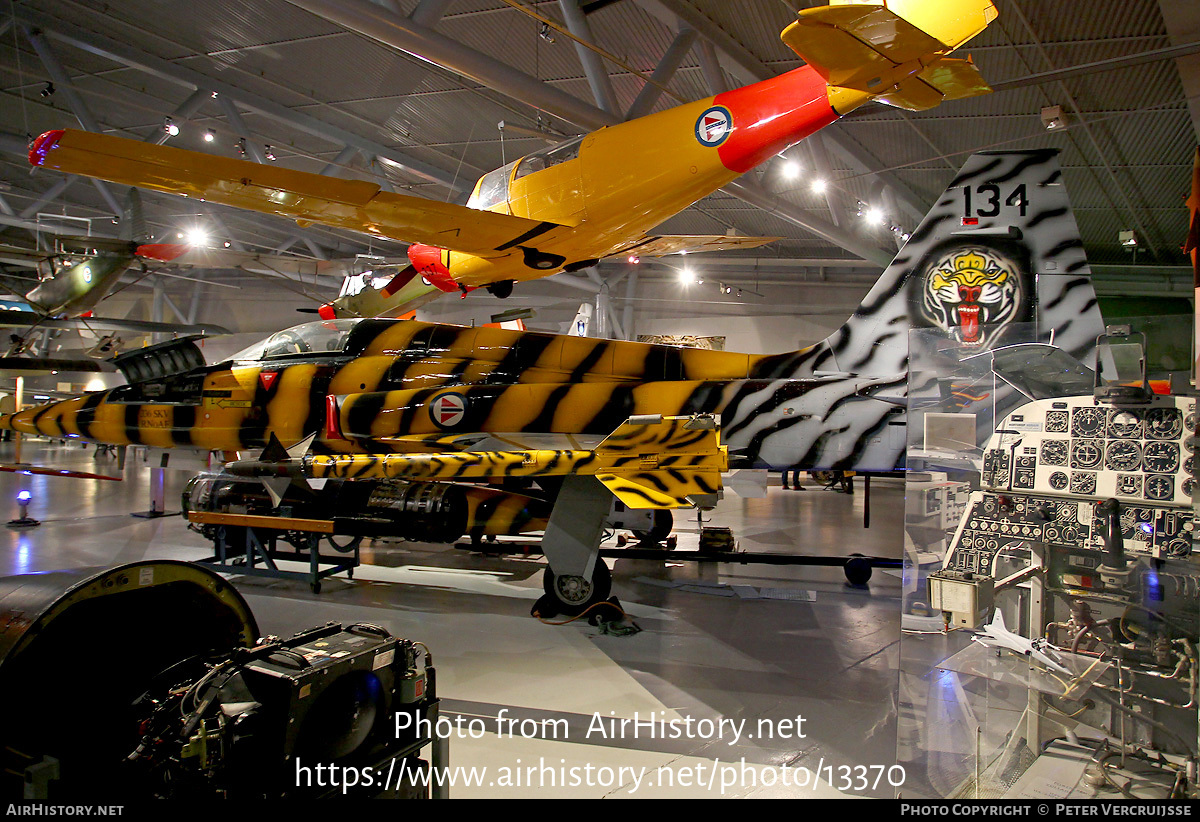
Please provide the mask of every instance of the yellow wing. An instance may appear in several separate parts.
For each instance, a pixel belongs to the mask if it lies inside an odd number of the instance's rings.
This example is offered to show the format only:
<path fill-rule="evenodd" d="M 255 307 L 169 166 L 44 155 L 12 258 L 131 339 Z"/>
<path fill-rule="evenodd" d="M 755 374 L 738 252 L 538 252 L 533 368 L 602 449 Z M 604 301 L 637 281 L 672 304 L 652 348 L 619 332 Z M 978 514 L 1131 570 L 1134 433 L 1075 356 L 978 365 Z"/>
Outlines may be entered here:
<path fill-rule="evenodd" d="M 631 254 L 647 257 L 656 257 L 685 252 L 701 252 L 754 248 L 782 239 L 778 237 L 755 237 L 716 235 L 658 235 L 640 238 L 609 256 Z"/>
<path fill-rule="evenodd" d="M 555 224 L 382 191 L 378 185 L 358 180 L 348 180 L 93 133 L 67 129 L 45 133 L 34 142 L 29 158 L 33 164 L 62 171 L 287 217 L 302 224 L 319 223 L 403 241 L 422 243 L 485 257 L 495 255 L 559 226 Z"/>

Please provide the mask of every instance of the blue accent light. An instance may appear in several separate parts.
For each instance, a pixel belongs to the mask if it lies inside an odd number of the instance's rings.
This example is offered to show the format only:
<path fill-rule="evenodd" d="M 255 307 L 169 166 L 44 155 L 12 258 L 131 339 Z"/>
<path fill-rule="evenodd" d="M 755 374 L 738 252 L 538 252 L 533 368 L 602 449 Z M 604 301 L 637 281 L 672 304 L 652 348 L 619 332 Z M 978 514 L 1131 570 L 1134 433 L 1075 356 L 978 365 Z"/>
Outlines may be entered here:
<path fill-rule="evenodd" d="M 30 502 L 32 498 L 32 492 L 28 490 L 23 490 L 18 493 L 17 497 L 17 501 L 20 503 L 25 504 Z"/>

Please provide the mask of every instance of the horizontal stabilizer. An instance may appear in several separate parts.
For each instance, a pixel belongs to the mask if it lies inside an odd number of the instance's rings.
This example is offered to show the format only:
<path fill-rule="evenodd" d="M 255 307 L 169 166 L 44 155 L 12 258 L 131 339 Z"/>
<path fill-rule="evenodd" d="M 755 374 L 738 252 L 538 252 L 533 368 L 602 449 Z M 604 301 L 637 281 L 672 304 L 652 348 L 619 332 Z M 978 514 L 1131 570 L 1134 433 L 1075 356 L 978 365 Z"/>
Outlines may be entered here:
<path fill-rule="evenodd" d="M 633 509 L 660 509 L 689 508 L 695 506 L 694 498 L 712 497 L 722 487 L 720 474 L 715 471 L 699 471 L 673 470 L 668 472 L 654 471 L 615 474 L 609 473 L 597 474 L 597 478 L 627 507 Z"/>
<path fill-rule="evenodd" d="M 886 4 L 853 2 L 800 10 L 796 21 L 784 30 L 781 39 L 831 85 L 877 94 L 896 82 L 895 69 L 908 64 L 920 64 L 926 67 L 980 33 L 998 14 L 990 0 L 891 0 Z"/>
<path fill-rule="evenodd" d="M 657 235 L 638 239 L 609 256 L 632 254 L 644 257 L 657 257 L 686 252 L 689 253 L 756 248 L 781 239 L 780 237 L 759 237 L 716 235 Z"/>
<path fill-rule="evenodd" d="M 919 111 L 935 107 L 944 100 L 961 99 L 988 93 L 991 89 L 978 70 L 970 60 L 942 58 L 935 61 L 921 72 L 900 82 L 895 90 L 874 97 L 877 102 L 908 110 Z"/>

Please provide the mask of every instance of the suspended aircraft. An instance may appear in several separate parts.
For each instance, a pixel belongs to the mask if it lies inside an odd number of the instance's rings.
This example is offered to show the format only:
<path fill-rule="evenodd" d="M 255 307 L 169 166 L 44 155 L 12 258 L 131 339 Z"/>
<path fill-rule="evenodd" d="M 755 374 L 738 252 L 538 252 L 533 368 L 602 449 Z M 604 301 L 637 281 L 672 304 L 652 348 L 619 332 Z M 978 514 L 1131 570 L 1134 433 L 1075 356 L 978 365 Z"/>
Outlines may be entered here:
<path fill-rule="evenodd" d="M 123 387 L 31 408 L 0 419 L 1 428 L 97 442 L 240 452 L 233 479 L 207 484 L 200 497 L 233 496 L 268 513 L 290 505 L 386 523 L 390 534 L 428 541 L 544 531 L 545 589 L 555 609 L 575 614 L 608 595 L 609 571 L 597 555 L 600 533 L 615 496 L 627 509 L 658 510 L 715 504 L 727 466 L 885 471 L 904 466 L 910 329 L 934 327 L 980 353 L 1006 342 L 1019 325 L 1034 324 L 1038 337 L 1087 362 L 1104 327 L 1054 151 L 980 153 L 971 157 L 845 325 L 821 342 L 788 354 L 752 355 L 565 335 L 376 318 L 327 320 L 287 329 L 222 363 L 171 373 L 150 369 Z M 304 485 L 324 479 L 320 490 Z"/>
<path fill-rule="evenodd" d="M 870 100 L 915 111 L 991 90 L 970 61 L 946 56 L 981 32 L 998 15 L 990 0 L 892 0 L 886 4 L 845 0 L 834 5 L 802 10 L 780 36 L 808 64 L 777 77 L 580 136 L 514 161 L 481 177 L 465 207 L 384 191 L 376 184 L 330 177 L 76 130 L 51 130 L 33 141 L 29 156 L 33 165 L 294 218 L 301 224 L 319 223 L 409 242 L 409 265 L 383 286 L 344 295 L 322 311 L 325 318 L 381 315 L 407 309 L 444 292 L 465 294 L 482 286 L 498 297 L 509 296 L 515 283 L 586 268 L 607 257 L 634 254 L 644 257 L 688 251 L 754 247 L 778 238 L 710 236 L 668 236 L 651 233 L 663 221 Z"/>

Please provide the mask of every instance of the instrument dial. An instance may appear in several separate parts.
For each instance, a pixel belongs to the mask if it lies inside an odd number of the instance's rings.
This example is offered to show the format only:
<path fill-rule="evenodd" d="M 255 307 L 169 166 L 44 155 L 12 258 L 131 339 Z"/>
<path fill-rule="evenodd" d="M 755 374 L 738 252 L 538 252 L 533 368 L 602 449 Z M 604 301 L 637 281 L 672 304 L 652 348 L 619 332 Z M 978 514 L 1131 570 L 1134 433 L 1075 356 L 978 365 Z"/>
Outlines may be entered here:
<path fill-rule="evenodd" d="M 1174 488 L 1174 478 L 1170 476 L 1157 475 L 1153 475 L 1146 478 L 1146 498 L 1158 501 L 1168 501 L 1173 498 Z"/>
<path fill-rule="evenodd" d="M 1092 440 L 1083 439 L 1072 441 L 1071 450 L 1071 468 L 1094 468 L 1099 466 L 1103 456 L 1102 444 Z"/>
<path fill-rule="evenodd" d="M 1045 432 L 1050 433 L 1067 433 L 1069 429 L 1069 419 L 1068 412 L 1056 410 L 1046 412 Z"/>
<path fill-rule="evenodd" d="M 1137 413 L 1133 411 L 1120 409 L 1113 409 L 1110 413 L 1108 425 L 1108 436 L 1115 438 L 1139 438 L 1141 433 L 1141 419 Z"/>
<path fill-rule="evenodd" d="M 1069 481 L 1068 475 L 1064 472 L 1060 471 L 1056 471 L 1050 474 L 1049 480 L 1050 486 L 1055 490 L 1061 491 L 1066 489 Z"/>
<path fill-rule="evenodd" d="M 1177 439 L 1182 432 L 1183 423 L 1181 413 L 1178 408 L 1168 407 L 1150 409 L 1145 415 L 1146 427 L 1146 438 L 1160 440 L 1170 440 Z"/>
<path fill-rule="evenodd" d="M 1072 473 L 1070 481 L 1070 491 L 1077 494 L 1090 495 L 1095 493 L 1096 485 L 1096 476 L 1094 473 L 1077 471 Z"/>
<path fill-rule="evenodd" d="M 1044 440 L 1041 446 L 1041 459 L 1044 464 L 1049 465 L 1067 465 L 1068 443 L 1064 440 Z"/>
<path fill-rule="evenodd" d="M 1105 414 L 1102 409 L 1090 406 L 1074 408 L 1072 414 L 1072 435 L 1082 437 L 1094 437 L 1102 434 L 1105 423 Z"/>
<path fill-rule="evenodd" d="M 1140 496 L 1142 487 L 1142 476 L 1139 474 L 1120 474 L 1117 480 L 1117 493 L 1123 496 Z"/>
<path fill-rule="evenodd" d="M 1174 472 L 1179 468 L 1180 460 L 1179 448 L 1175 443 L 1155 441 L 1145 443 L 1143 454 L 1143 466 L 1146 471 L 1162 473 Z"/>
<path fill-rule="evenodd" d="M 1108 470 L 1130 472 L 1137 470 L 1141 460 L 1141 448 L 1138 443 L 1127 440 L 1114 440 L 1108 443 L 1105 458 L 1105 465 Z"/>

